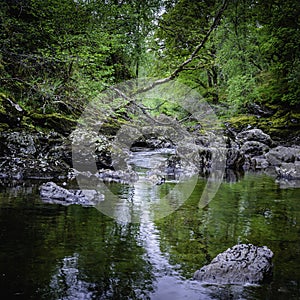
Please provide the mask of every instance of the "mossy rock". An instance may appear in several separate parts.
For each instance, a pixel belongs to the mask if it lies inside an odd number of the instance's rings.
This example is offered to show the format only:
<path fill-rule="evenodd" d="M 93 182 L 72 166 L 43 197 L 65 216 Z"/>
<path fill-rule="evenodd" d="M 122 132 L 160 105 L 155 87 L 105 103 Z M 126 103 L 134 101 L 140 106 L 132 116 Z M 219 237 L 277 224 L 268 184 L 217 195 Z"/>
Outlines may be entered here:
<path fill-rule="evenodd" d="M 0 121 L 2 124 L 6 124 L 10 127 L 19 127 L 21 123 L 21 121 L 25 112 L 23 108 L 17 103 L 15 102 L 13 98 L 9 96 L 4 93 L 0 93 Z"/>
<path fill-rule="evenodd" d="M 277 139 L 289 141 L 287 140 L 291 141 L 299 137 L 300 129 L 300 112 L 294 112 L 290 111 L 290 112 L 279 111 L 265 121 L 261 122 L 261 129 L 268 133 L 272 138 Z"/>
<path fill-rule="evenodd" d="M 245 129 L 250 126 L 253 128 L 258 128 L 262 130 L 269 135 L 275 140 L 288 141 L 292 141 L 299 137 L 300 131 L 300 112 L 296 111 L 291 111 L 279 110 L 270 117 L 259 117 L 252 115 L 240 115 L 232 118 L 227 121 L 235 131 L 239 132 Z"/>
<path fill-rule="evenodd" d="M 34 126 L 37 126 L 41 128 L 45 128 L 53 130 L 60 133 L 64 135 L 68 135 L 70 134 L 72 130 L 74 130 L 77 124 L 76 120 L 70 118 L 56 113 L 48 114 L 42 114 L 34 113 L 30 115 L 30 118 L 33 122 Z"/>
<path fill-rule="evenodd" d="M 4 123 L 0 123 L 0 132 L 7 131 L 10 127 L 8 124 Z M 1 115 L 0 113 L 0 117 L 1 119 Z"/>
<path fill-rule="evenodd" d="M 242 131 L 249 127 L 249 126 L 254 127 L 256 127 L 257 126 L 259 121 L 258 117 L 251 115 L 238 115 L 240 116 L 236 116 L 229 119 L 228 122 L 233 129 L 238 132 Z"/>
<path fill-rule="evenodd" d="M 123 124 L 129 123 L 127 121 L 121 118 L 111 117 L 109 117 L 101 126 L 99 129 L 99 133 L 108 136 L 115 136 L 120 129 Z"/>

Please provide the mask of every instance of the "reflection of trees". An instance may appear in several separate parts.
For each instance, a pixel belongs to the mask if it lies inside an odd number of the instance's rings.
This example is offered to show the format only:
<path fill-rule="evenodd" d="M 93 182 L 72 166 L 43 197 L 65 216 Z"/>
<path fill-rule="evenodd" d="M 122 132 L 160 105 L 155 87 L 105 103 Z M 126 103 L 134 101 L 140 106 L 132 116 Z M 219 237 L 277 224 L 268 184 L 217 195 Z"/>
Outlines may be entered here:
<path fill-rule="evenodd" d="M 50 283 L 50 287 L 53 294 L 57 299 L 91 299 L 92 297 L 93 284 L 87 282 L 81 279 L 82 275 L 80 275 L 80 271 L 78 268 L 78 260 L 79 256 L 76 252 L 73 256 L 66 257 L 62 260 L 61 265 L 57 270 L 55 274 L 53 275 Z"/>
<path fill-rule="evenodd" d="M 6 291 L 3 296 L 7 298 L 17 292 L 28 298 L 32 295 L 38 299 L 69 299 L 77 293 L 84 293 L 86 299 L 128 299 L 148 299 L 158 277 L 171 271 L 171 276 L 176 275 L 176 266 L 185 276 L 190 277 L 195 270 L 209 261 L 220 252 L 239 242 L 251 243 L 270 247 L 275 254 L 275 276 L 278 286 L 273 286 L 274 290 L 288 285 L 286 280 L 293 279 L 291 290 L 299 289 L 300 275 L 296 266 L 300 264 L 299 224 L 300 214 L 299 189 L 280 190 L 271 178 L 266 176 L 246 175 L 244 179 L 237 183 L 223 183 L 215 198 L 202 210 L 198 209 L 199 196 L 205 183 L 200 180 L 189 200 L 174 213 L 154 224 L 150 222 L 142 224 L 119 224 L 93 208 L 83 208 L 79 206 L 68 206 L 46 205 L 36 201 L 35 194 L 26 194 L 24 198 L 20 195 L 13 201 L 8 201 L 9 195 L 0 194 L 0 224 L 1 232 L 0 263 L 1 273 L 6 275 L 0 279 L 0 288 Z M 169 192 L 168 185 L 163 185 L 160 191 L 162 196 Z M 129 198 L 130 188 L 127 193 L 122 191 Z"/>
<path fill-rule="evenodd" d="M 152 289 L 153 277 L 151 262 L 148 261 L 144 246 L 140 239 L 140 230 L 138 224 L 119 224 L 93 208 L 83 208 L 79 206 L 73 206 L 65 207 L 57 205 L 46 205 L 36 200 L 37 193 L 28 194 L 24 191 L 25 195 L 20 191 L 18 198 L 8 201 L 8 196 L 0 194 L 0 222 L 1 226 L 0 269 L 5 276 L 1 277 L 0 286 L 4 298 L 9 299 L 16 293 L 28 298 L 33 297 L 37 299 L 121 299 L 136 299 L 147 298 Z M 72 297 L 76 295 L 86 295 L 83 297 Z M 9 209 L 5 207 L 9 204 Z"/>
<path fill-rule="evenodd" d="M 273 179 L 265 175 L 248 175 L 238 183 L 223 183 L 214 199 L 202 210 L 197 209 L 197 205 L 204 183 L 199 182 L 189 200 L 178 210 L 166 218 L 157 222 L 161 237 L 161 248 L 163 252 L 169 252 L 171 264 L 180 264 L 184 275 L 189 277 L 197 269 L 208 262 L 219 253 L 238 243 L 250 243 L 269 246 L 276 254 L 282 257 L 290 255 L 290 251 L 300 251 L 300 244 L 292 245 L 299 241 L 299 224 L 295 221 L 300 218 L 300 204 L 297 198 L 296 190 L 279 190 L 276 186 Z"/>
<path fill-rule="evenodd" d="M 83 209 L 79 207 L 70 207 L 70 212 L 64 220 L 64 231 L 68 236 L 68 232 L 74 232 L 74 239 L 67 239 L 67 244 L 71 242 L 71 247 L 76 254 L 65 257 L 60 261 L 52 278 L 49 292 L 56 299 L 56 289 L 61 291 L 61 296 L 68 297 L 65 299 L 78 299 L 73 295 L 85 295 L 86 299 L 117 299 L 121 295 L 123 299 L 135 299 L 146 298 L 152 288 L 153 278 L 151 265 L 145 258 L 145 251 L 138 238 L 139 234 L 139 226 L 134 224 L 119 224 L 104 216 L 94 209 Z"/>

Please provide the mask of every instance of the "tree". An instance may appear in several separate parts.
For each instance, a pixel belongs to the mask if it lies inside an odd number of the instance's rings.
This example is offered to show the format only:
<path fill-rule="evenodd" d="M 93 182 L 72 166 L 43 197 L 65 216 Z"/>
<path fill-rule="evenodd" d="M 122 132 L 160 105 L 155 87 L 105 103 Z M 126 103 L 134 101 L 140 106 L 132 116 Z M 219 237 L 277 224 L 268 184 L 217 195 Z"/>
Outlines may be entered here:
<path fill-rule="evenodd" d="M 42 111 L 63 110 L 68 113 L 81 112 L 84 104 L 89 98 L 93 97 L 108 85 L 134 77 L 139 75 L 139 65 L 144 47 L 143 41 L 153 26 L 152 20 L 159 9 L 160 0 L 136 1 L 112 1 L 34 0 L 6 1 L 0 3 L 2 21 L 0 37 L 3 42 L 0 52 L 1 77 L 1 85 L 27 106 Z"/>

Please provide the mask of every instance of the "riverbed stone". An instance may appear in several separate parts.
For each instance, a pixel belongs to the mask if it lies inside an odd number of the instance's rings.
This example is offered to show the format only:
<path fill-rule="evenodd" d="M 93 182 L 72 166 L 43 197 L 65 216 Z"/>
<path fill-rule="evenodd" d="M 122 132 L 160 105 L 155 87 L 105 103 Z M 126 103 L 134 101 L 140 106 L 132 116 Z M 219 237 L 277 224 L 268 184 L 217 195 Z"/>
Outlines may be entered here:
<path fill-rule="evenodd" d="M 205 283 L 212 284 L 260 284 L 271 279 L 272 275 L 272 261 L 273 253 L 267 246 L 260 247 L 249 244 L 238 244 L 217 255 L 211 262 L 210 264 L 204 266 L 199 270 L 194 273 L 194 279 Z"/>
<path fill-rule="evenodd" d="M 238 133 L 236 137 L 237 141 L 239 141 L 240 144 L 243 144 L 248 141 L 256 141 L 264 144 L 270 146 L 274 145 L 274 143 L 270 136 L 269 135 L 265 133 L 260 129 L 255 128 L 255 129 L 246 130 L 239 133 Z"/>
<path fill-rule="evenodd" d="M 283 163 L 279 166 L 275 168 L 276 172 L 279 177 L 280 178 L 288 180 L 300 180 L 300 161 L 296 161 L 293 163 Z"/>
<path fill-rule="evenodd" d="M 67 144 L 67 139 L 54 132 L 45 133 L 35 132 L 13 131 L 8 131 L 4 132 L 0 132 L 0 172 L 3 177 L 11 178 L 19 180 L 22 179 L 32 179 L 59 178 L 67 175 L 71 163 L 71 151 Z"/>
<path fill-rule="evenodd" d="M 265 157 L 266 156 L 262 155 L 260 156 L 256 156 L 251 158 L 251 162 L 250 165 L 254 168 L 252 169 L 260 170 L 267 169 L 270 165 L 268 161 Z"/>
<path fill-rule="evenodd" d="M 269 146 L 261 142 L 257 141 L 246 141 L 241 147 L 241 151 L 246 155 L 250 156 L 251 157 L 255 156 L 259 156 L 268 152 L 269 150 Z"/>
<path fill-rule="evenodd" d="M 289 147 L 282 146 L 278 146 L 278 147 L 272 149 L 266 154 L 266 158 L 270 164 L 270 165 L 275 166 L 280 166 L 283 162 L 288 163 L 293 163 L 296 161 L 300 161 L 300 148 L 299 146 Z"/>
<path fill-rule="evenodd" d="M 43 201 L 48 203 L 55 204 L 59 204 L 67 206 L 69 205 L 76 204 L 84 206 L 94 206 L 100 201 L 104 201 L 103 195 L 98 193 L 96 190 L 69 190 L 60 186 L 53 182 L 47 182 L 40 187 L 40 196 Z"/>

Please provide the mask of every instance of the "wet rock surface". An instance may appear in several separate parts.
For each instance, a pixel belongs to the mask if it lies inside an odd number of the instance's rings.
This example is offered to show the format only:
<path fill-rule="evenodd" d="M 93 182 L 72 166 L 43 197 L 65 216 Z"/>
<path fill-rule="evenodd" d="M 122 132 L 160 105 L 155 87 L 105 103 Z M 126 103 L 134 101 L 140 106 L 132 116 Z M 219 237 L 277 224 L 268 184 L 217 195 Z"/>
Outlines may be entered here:
<path fill-rule="evenodd" d="M 23 179 L 44 179 L 51 180 L 67 178 L 71 167 L 82 173 L 91 172 L 104 181 L 126 183 L 135 181 L 135 175 L 128 168 L 128 160 L 129 154 L 119 145 L 114 145 L 114 141 L 103 135 L 96 132 L 86 132 L 77 128 L 68 138 L 56 132 L 49 132 L 5 131 L 0 133 L 0 178 Z M 127 147 L 127 152 L 130 152 L 131 147 L 143 145 L 150 149 L 174 149 L 175 154 L 168 159 L 165 172 L 188 175 L 197 173 L 206 176 L 212 172 L 227 169 L 241 172 L 249 170 L 267 171 L 285 180 L 299 180 L 300 146 L 277 146 L 268 135 L 259 129 L 250 129 L 225 137 L 212 133 L 198 133 L 194 136 L 179 137 L 185 133 L 178 133 L 177 144 L 162 137 L 157 138 L 153 136 L 142 139 L 131 145 L 124 142 Z"/>
<path fill-rule="evenodd" d="M 194 279 L 205 283 L 214 284 L 260 284 L 270 280 L 272 276 L 272 262 L 273 252 L 265 246 L 261 247 L 258 247 L 251 244 L 240 244 L 234 246 L 219 254 L 212 260 L 210 264 L 204 266 L 199 270 L 194 273 Z"/>
<path fill-rule="evenodd" d="M 13 131 L 9 132 L 0 132 L 0 178 L 25 179 L 32 179 L 57 178 L 66 176 L 71 163 L 71 151 L 66 139 L 54 132 L 46 133 L 34 133 L 19 131 Z"/>
<path fill-rule="evenodd" d="M 41 185 L 40 190 L 40 196 L 43 201 L 48 203 L 55 204 L 59 204 L 67 206 L 69 205 L 76 204 L 84 206 L 94 206 L 101 201 L 105 200 L 104 199 L 103 195 L 99 193 L 95 190 L 69 190 L 58 185 L 53 182 L 48 182 Z"/>
<path fill-rule="evenodd" d="M 246 142 L 251 141 L 255 141 L 259 142 L 268 146 L 270 146 L 274 145 L 274 143 L 269 135 L 265 133 L 260 129 L 251 129 L 240 132 L 236 135 L 236 139 L 240 144 L 244 144 Z"/>
<path fill-rule="evenodd" d="M 270 136 L 266 134 L 260 129 L 249 129 L 236 134 L 235 136 L 232 134 L 228 149 L 228 151 L 227 166 L 230 169 L 237 169 L 236 161 L 241 161 L 243 171 L 244 170 L 254 170 L 265 171 L 270 174 L 277 174 L 278 179 L 293 180 L 299 180 L 300 176 L 299 164 L 300 160 L 300 146 L 296 145 L 288 146 L 278 145 L 272 140 Z M 238 159 L 237 154 L 244 159 Z"/>

